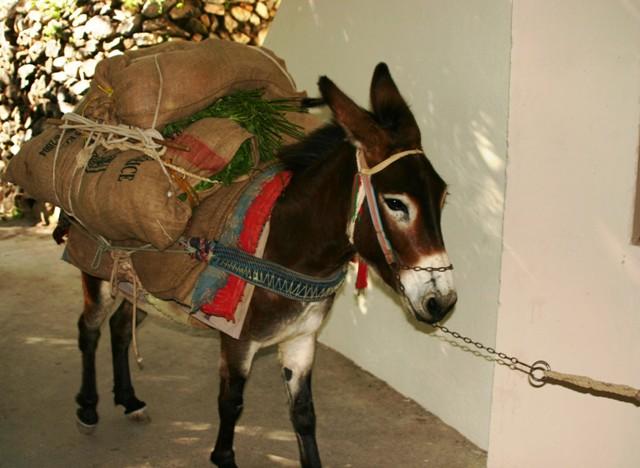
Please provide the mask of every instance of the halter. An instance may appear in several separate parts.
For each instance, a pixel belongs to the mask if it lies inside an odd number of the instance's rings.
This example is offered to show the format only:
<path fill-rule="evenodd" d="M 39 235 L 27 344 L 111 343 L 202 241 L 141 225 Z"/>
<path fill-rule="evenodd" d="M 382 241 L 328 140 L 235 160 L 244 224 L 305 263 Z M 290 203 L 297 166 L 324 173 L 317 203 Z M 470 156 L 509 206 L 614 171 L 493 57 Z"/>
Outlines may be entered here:
<path fill-rule="evenodd" d="M 429 271 L 444 271 L 454 269 L 451 264 L 445 267 L 409 267 L 399 264 L 397 257 L 383 227 L 375 190 L 371 181 L 371 176 L 385 169 L 397 161 L 407 156 L 420 154 L 426 157 L 425 153 L 419 149 L 413 149 L 395 153 L 373 167 L 369 168 L 364 155 L 364 151 L 359 144 L 356 149 L 357 172 L 354 178 L 354 197 L 352 207 L 352 214 L 347 229 L 347 234 L 350 242 L 354 245 L 354 237 L 355 225 L 366 199 L 372 222 L 378 242 L 388 265 L 405 269 L 417 269 Z"/>
<path fill-rule="evenodd" d="M 423 150 L 415 149 L 395 153 L 373 167 L 369 168 L 365 158 L 363 148 L 358 145 L 356 151 L 357 172 L 354 178 L 354 198 L 352 206 L 352 215 L 349 223 L 347 227 L 347 234 L 350 242 L 354 245 L 354 237 L 355 225 L 361 211 L 363 205 L 366 200 L 378 242 L 382 250 L 388 264 L 392 265 L 396 263 L 396 257 L 390 242 L 387 237 L 382 223 L 375 190 L 371 181 L 371 176 L 385 169 L 392 164 L 406 156 L 417 154 L 424 154 Z"/>

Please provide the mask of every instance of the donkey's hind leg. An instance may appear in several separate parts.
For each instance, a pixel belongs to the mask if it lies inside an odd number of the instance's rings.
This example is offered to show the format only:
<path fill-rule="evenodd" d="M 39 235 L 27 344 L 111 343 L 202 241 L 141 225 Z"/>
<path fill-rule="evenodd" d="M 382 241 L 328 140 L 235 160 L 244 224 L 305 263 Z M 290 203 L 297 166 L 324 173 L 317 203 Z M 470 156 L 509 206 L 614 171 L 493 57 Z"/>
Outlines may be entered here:
<path fill-rule="evenodd" d="M 221 334 L 220 379 L 220 387 L 218 399 L 219 427 L 216 443 L 210 458 L 211 462 L 221 468 L 237 468 L 233 446 L 234 433 L 236 423 L 240 416 L 243 408 L 243 392 L 245 383 L 250 371 L 254 355 L 258 348 L 258 344 L 252 341 L 240 341 Z"/>
<path fill-rule="evenodd" d="M 284 342 L 279 345 L 279 357 L 282 365 L 283 375 L 289 398 L 291 419 L 297 438 L 299 448 L 301 467 L 306 468 L 321 468 L 321 463 L 316 440 L 315 431 L 316 421 L 311 389 L 311 378 L 316 342 L 315 334 L 306 334 Z"/>
<path fill-rule="evenodd" d="M 76 413 L 79 431 L 89 434 L 94 430 L 98 422 L 97 406 L 98 398 L 96 383 L 95 354 L 100 336 L 100 326 L 106 317 L 108 310 L 102 303 L 100 291 L 103 281 L 98 278 L 82 273 L 82 280 L 84 299 L 84 305 L 83 312 L 78 321 L 78 344 L 82 354 L 82 381 L 80 390 L 76 397 L 76 401 L 79 406 Z"/>
<path fill-rule="evenodd" d="M 133 306 L 125 300 L 111 318 L 109 322 L 110 326 L 114 383 L 113 391 L 114 395 L 114 404 L 121 405 L 125 408 L 125 413 L 131 420 L 139 422 L 147 422 L 151 420 L 146 412 L 146 403 L 137 399 L 131 381 L 128 352 L 132 337 L 132 326 Z M 137 323 L 141 322 L 145 316 L 143 313 L 139 312 L 136 317 Z"/>

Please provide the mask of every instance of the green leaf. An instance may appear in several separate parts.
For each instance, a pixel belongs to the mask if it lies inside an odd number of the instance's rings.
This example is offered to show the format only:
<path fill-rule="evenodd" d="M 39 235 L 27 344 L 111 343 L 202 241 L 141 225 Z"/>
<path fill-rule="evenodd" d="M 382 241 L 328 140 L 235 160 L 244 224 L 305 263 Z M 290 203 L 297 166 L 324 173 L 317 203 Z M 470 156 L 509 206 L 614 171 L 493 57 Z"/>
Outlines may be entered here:
<path fill-rule="evenodd" d="M 266 100 L 263 98 L 264 90 L 251 90 L 239 91 L 219 99 L 208 107 L 188 117 L 169 124 L 163 129 L 162 133 L 165 138 L 170 138 L 178 134 L 193 123 L 204 118 L 210 117 L 231 119 L 255 136 L 260 162 L 267 162 L 274 159 L 283 142 L 283 135 L 299 139 L 305 136 L 301 128 L 287 120 L 284 112 L 301 112 L 298 101 L 287 99 Z M 216 183 L 229 184 L 239 177 L 248 174 L 252 168 L 254 158 L 252 152 L 251 139 L 243 143 L 227 166 L 220 172 L 210 177 L 211 182 L 200 182 L 194 188 L 197 192 L 205 190 L 211 187 Z"/>

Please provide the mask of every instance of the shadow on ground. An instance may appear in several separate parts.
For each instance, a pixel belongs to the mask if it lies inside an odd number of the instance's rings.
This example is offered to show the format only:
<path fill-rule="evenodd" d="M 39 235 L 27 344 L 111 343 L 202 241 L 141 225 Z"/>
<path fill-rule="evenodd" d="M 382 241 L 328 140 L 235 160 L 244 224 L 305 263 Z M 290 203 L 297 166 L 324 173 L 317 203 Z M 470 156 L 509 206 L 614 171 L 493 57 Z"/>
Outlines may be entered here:
<path fill-rule="evenodd" d="M 0 467 L 209 467 L 208 458 L 218 426 L 216 413 L 218 344 L 216 331 L 209 336 L 188 336 L 148 319 L 138 332 L 139 345 L 145 362 L 144 370 L 133 369 L 133 377 L 138 396 L 147 402 L 153 422 L 140 426 L 127 420 L 112 403 L 109 331 L 105 330 L 98 351 L 98 375 L 100 424 L 93 436 L 81 435 L 76 429 L 74 396 L 80 384 L 80 356 L 76 344 L 76 322 L 82 303 L 78 270 L 58 260 L 63 250 L 50 239 L 48 228 L 0 225 L 0 412 Z M 473 468 L 486 466 L 486 454 L 411 400 L 405 398 L 334 351 L 320 345 L 314 373 L 314 389 L 320 451 L 326 467 L 420 467 Z M 298 466 L 296 440 L 289 423 L 286 398 L 274 350 L 267 350 L 258 357 L 246 390 L 245 411 L 237 429 L 236 448 L 238 465 L 245 468 Z"/>

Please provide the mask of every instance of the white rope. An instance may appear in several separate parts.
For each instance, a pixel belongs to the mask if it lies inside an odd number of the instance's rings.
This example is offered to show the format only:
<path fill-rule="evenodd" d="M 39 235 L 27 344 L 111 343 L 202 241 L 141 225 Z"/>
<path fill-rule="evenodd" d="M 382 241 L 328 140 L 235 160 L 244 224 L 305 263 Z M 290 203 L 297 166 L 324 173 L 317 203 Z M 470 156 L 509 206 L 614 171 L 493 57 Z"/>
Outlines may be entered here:
<path fill-rule="evenodd" d="M 76 216 L 74 212 L 73 203 L 72 189 L 74 185 L 73 182 L 76 178 L 76 175 L 79 170 L 83 171 L 88 163 L 95 149 L 95 145 L 89 146 L 85 146 L 76 156 L 76 164 L 73 170 L 73 173 L 71 177 L 67 194 L 68 208 L 68 214 L 72 216 Z M 80 199 L 80 194 L 82 190 L 82 184 L 85 178 L 81 176 L 76 186 L 75 195 L 76 199 Z"/>
<path fill-rule="evenodd" d="M 53 160 L 52 175 L 52 185 L 55 198 L 58 206 L 62 207 L 64 205 L 60 201 L 56 187 L 56 179 L 57 163 L 60 150 L 61 143 L 64 138 L 65 134 L 65 130 L 63 129 L 60 134 L 56 147 Z"/>
<path fill-rule="evenodd" d="M 132 262 L 131 255 L 136 251 L 127 251 L 115 249 L 111 253 L 113 261 L 113 266 L 111 274 L 111 294 L 113 298 L 118 288 L 118 284 L 123 281 L 129 281 L 132 285 L 133 290 L 132 313 L 132 342 L 134 354 L 139 368 L 143 368 L 143 360 L 138 348 L 137 339 L 137 306 L 138 292 L 142 287 L 140 280 L 134 267 Z"/>
<path fill-rule="evenodd" d="M 162 134 L 155 129 L 145 129 L 119 124 L 110 124 L 100 123 L 78 114 L 71 112 L 62 116 L 63 122 L 60 127 L 63 131 L 70 130 L 77 130 L 87 135 L 85 145 L 86 149 L 93 149 L 97 146 L 101 146 L 108 150 L 116 149 L 122 151 L 133 150 L 138 151 L 157 161 L 160 165 L 171 186 L 175 188 L 171 177 L 166 168 L 162 156 L 166 153 L 167 147 L 153 141 L 163 139 Z M 88 157 L 84 165 L 88 163 Z"/>
<path fill-rule="evenodd" d="M 64 209 L 56 188 L 56 178 L 57 162 L 60 151 L 61 144 L 65 135 L 66 129 L 62 128 L 55 152 L 54 157 L 52 171 L 52 185 L 55 198 L 58 206 L 81 226 L 85 231 L 89 232 L 88 227 L 84 224 L 80 218 L 74 214 L 71 199 L 71 188 L 69 188 L 68 197 L 69 204 L 68 205 L 68 209 Z M 111 245 L 107 239 L 100 235 L 96 234 L 96 235 L 104 244 Z M 79 168 L 76 166 L 71 180 L 75 179 L 75 172 Z"/>
<path fill-rule="evenodd" d="M 63 116 L 64 123 L 59 127 L 63 130 L 61 141 L 66 130 L 72 129 L 88 134 L 84 149 L 89 149 L 86 160 L 84 157 L 78 159 L 78 164 L 84 169 L 95 147 L 99 145 L 106 149 L 131 150 L 140 151 L 160 163 L 164 173 L 173 186 L 173 181 L 166 168 L 170 169 L 190 178 L 203 182 L 216 183 L 210 179 L 191 172 L 179 166 L 164 161 L 162 157 L 168 148 L 155 142 L 154 139 L 163 139 L 162 135 L 155 129 L 143 129 L 120 124 L 114 125 L 99 123 L 75 113 L 68 113 Z M 55 162 L 58 156 L 60 144 L 59 140 L 54 159 L 54 185 L 55 183 Z"/>
<path fill-rule="evenodd" d="M 417 154 L 421 154 L 426 156 L 422 150 L 418 149 L 414 149 L 396 153 L 381 162 L 373 167 L 369 169 L 366 165 L 366 161 L 364 158 L 364 153 L 361 148 L 358 148 L 358 154 L 357 158 L 359 162 L 364 167 L 359 167 L 359 172 L 365 175 L 372 175 L 377 173 L 381 171 L 393 163 L 402 158 L 406 156 Z M 362 161 L 359 159 L 362 158 Z"/>
<path fill-rule="evenodd" d="M 263 50 L 258 46 L 248 46 L 257 51 L 266 57 L 271 61 L 272 61 L 288 80 L 291 86 L 295 91 L 296 85 L 292 77 L 286 69 L 272 56 Z"/>
<path fill-rule="evenodd" d="M 220 181 L 212 180 L 208 178 L 200 176 L 184 169 L 182 167 L 163 161 L 163 164 L 174 171 L 191 178 L 195 179 L 199 181 L 215 184 L 221 183 Z"/>
<path fill-rule="evenodd" d="M 152 123 L 152 128 L 154 129 L 156 128 L 163 91 L 163 83 L 164 85 L 163 75 L 160 68 L 158 60 L 158 54 L 154 54 L 154 62 L 158 73 L 159 81 L 159 89 L 157 98 L 156 107 Z"/>
<path fill-rule="evenodd" d="M 152 157 L 155 155 L 163 155 L 166 151 L 166 147 L 154 141 L 154 139 L 163 140 L 163 135 L 155 129 L 144 129 L 137 127 L 133 127 L 121 124 L 109 124 L 97 122 L 73 112 L 62 115 L 63 123 L 59 126 L 64 130 L 73 129 L 88 134 L 86 146 L 102 144 L 106 149 L 136 150 L 144 152 Z"/>

